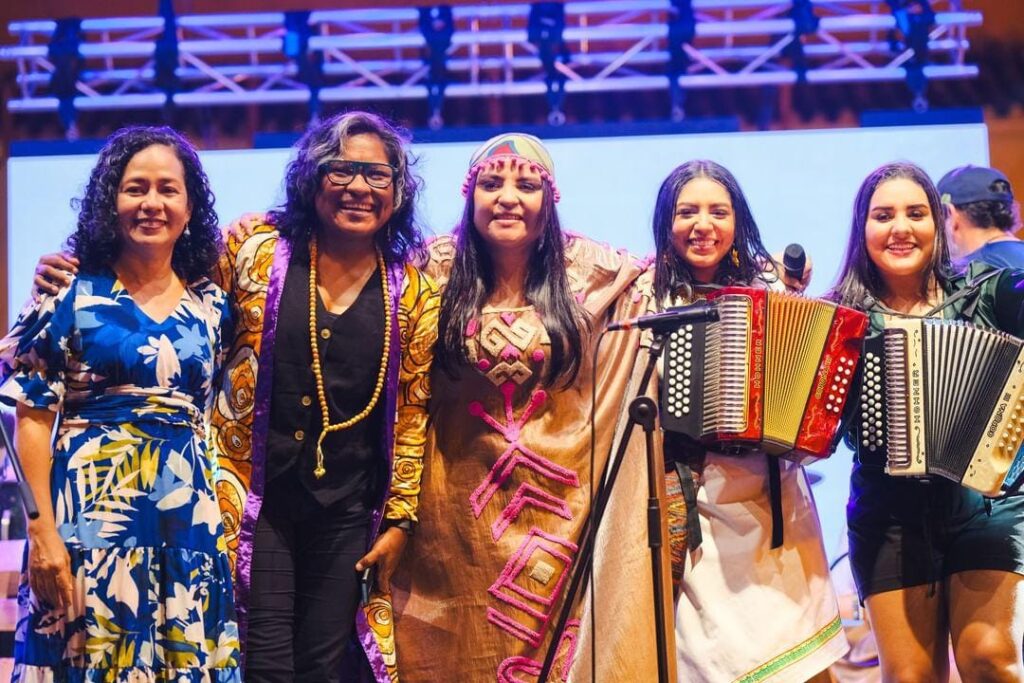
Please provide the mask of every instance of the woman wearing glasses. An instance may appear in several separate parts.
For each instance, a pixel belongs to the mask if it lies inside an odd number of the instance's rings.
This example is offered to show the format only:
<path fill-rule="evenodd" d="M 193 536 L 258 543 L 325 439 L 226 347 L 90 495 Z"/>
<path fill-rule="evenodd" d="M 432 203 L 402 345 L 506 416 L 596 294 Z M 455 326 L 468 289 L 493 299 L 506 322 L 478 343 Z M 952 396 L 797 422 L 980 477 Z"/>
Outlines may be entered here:
<path fill-rule="evenodd" d="M 390 123 L 370 113 L 351 112 L 330 118 L 306 132 L 286 172 L 286 202 L 263 223 L 228 236 L 217 275 L 234 300 L 237 330 L 213 413 L 212 440 L 219 455 L 218 490 L 227 547 L 236 569 L 236 591 L 246 682 L 339 681 L 369 664 L 376 681 L 387 681 L 394 664 L 388 584 L 416 517 L 427 417 L 428 379 L 437 324 L 438 294 L 432 282 L 405 262 L 422 249 L 422 238 L 413 216 L 418 183 L 411 171 L 403 137 Z M 359 572 L 376 569 L 376 590 L 363 611 L 359 609 Z M 361 663 L 345 659 L 354 631 L 366 656 Z M 45 257 L 39 273 L 58 280 L 54 266 L 71 266 L 54 257 Z M 37 277 L 37 283 L 45 292 L 53 285 Z"/>
<path fill-rule="evenodd" d="M 324 121 L 304 135 L 286 172 L 286 203 L 248 236 L 228 238 L 221 279 L 233 285 L 242 328 L 228 366 L 228 381 L 215 408 L 213 433 L 222 458 L 221 500 L 229 548 L 235 552 L 247 681 L 335 681 L 356 668 L 343 660 L 354 626 L 376 679 L 386 681 L 393 663 L 387 586 L 415 520 L 426 422 L 428 379 L 439 301 L 435 285 L 406 262 L 423 244 L 413 216 L 418 183 L 412 173 L 401 134 L 383 118 L 354 111 Z M 359 610 L 359 573 L 372 568 L 379 591 L 364 612 Z"/>

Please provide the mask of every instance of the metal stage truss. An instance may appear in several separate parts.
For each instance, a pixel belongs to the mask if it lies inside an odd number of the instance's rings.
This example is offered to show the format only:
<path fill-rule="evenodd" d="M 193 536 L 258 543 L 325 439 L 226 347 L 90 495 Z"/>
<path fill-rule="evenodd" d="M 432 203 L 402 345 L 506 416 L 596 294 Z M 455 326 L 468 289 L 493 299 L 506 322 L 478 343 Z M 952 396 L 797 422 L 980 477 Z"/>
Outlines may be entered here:
<path fill-rule="evenodd" d="M 965 62 L 968 28 L 981 24 L 981 12 L 963 10 L 960 0 L 810 0 L 787 2 L 764 0 L 609 0 L 456 7 L 449 9 L 353 9 L 309 12 L 174 16 L 166 0 L 163 16 L 69 20 L 14 21 L 8 26 L 17 43 L 0 47 L 0 59 L 15 62 L 17 90 L 6 106 L 13 113 L 142 108 L 234 105 L 424 99 L 439 117 L 441 98 L 498 97 L 547 94 L 554 115 L 564 94 L 669 89 L 678 107 L 687 89 L 906 80 L 922 105 L 926 80 L 976 77 L 978 68 Z"/>

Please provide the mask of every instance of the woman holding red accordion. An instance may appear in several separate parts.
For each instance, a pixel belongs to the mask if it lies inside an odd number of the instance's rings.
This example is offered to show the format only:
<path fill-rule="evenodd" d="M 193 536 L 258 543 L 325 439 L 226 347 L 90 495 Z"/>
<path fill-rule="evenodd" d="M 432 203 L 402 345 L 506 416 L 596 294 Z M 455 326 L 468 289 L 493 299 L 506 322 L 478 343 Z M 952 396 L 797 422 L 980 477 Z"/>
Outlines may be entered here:
<path fill-rule="evenodd" d="M 1024 496 L 1016 495 L 991 501 L 947 478 L 914 479 L 891 476 L 866 448 L 859 452 L 854 466 L 848 514 L 851 567 L 877 639 L 884 681 L 943 681 L 948 675 L 948 643 L 951 637 L 956 666 L 965 681 L 1024 681 L 1021 653 L 1024 620 Z M 910 163 L 894 163 L 880 167 L 866 178 L 857 195 L 845 260 L 831 298 L 871 313 L 873 334 L 884 328 L 883 315 L 945 317 L 1024 336 L 1020 314 L 1024 296 L 1024 273 L 976 266 L 959 275 L 952 275 L 939 194 L 925 172 Z"/>
<path fill-rule="evenodd" d="M 813 499 L 803 467 L 760 452 L 734 456 L 713 452 L 682 435 L 666 432 L 665 450 L 674 582 L 677 586 L 676 615 L 676 654 L 679 681 L 808 681 L 818 676 L 844 654 L 847 646 L 830 577 Z M 657 252 L 653 272 L 654 299 L 660 307 L 688 303 L 716 286 L 737 285 L 778 290 L 785 289 L 763 244 L 746 200 L 733 174 L 715 162 L 697 160 L 680 165 L 663 181 L 656 203 L 653 226 Z"/>

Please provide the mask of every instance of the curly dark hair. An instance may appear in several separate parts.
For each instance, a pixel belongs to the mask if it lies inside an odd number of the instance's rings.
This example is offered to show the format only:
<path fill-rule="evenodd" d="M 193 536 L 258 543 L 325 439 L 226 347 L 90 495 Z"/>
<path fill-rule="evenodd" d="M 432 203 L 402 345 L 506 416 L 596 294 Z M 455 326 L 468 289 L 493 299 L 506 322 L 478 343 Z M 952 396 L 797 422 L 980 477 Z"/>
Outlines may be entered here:
<path fill-rule="evenodd" d="M 657 197 L 652 225 L 656 248 L 654 287 L 659 302 L 682 291 L 688 296 L 696 284 L 689 267 L 673 246 L 672 233 L 677 201 L 682 188 L 694 178 L 707 178 L 723 186 L 729 194 L 735 216 L 735 230 L 734 245 L 738 264 L 726 257 L 719 265 L 715 278 L 716 284 L 747 284 L 764 277 L 766 269 L 771 269 L 773 261 L 764 245 L 748 203 L 734 175 L 722 165 L 710 160 L 691 160 L 675 168 L 662 183 Z"/>
<path fill-rule="evenodd" d="M 322 182 L 321 163 L 338 156 L 346 139 L 359 134 L 374 134 L 383 142 L 389 161 L 397 170 L 394 182 L 394 211 L 386 227 L 377 231 L 375 241 L 388 262 L 401 262 L 421 258 L 425 251 L 424 240 L 416 218 L 415 208 L 421 181 L 412 171 L 417 160 L 408 151 L 409 133 L 380 115 L 362 111 L 350 111 L 335 115 L 311 127 L 297 143 L 295 157 L 287 166 L 285 178 L 285 203 L 268 213 L 268 221 L 276 226 L 281 234 L 292 239 L 308 239 L 318 222 L 315 203 Z"/>
<path fill-rule="evenodd" d="M 187 197 L 191 211 L 188 229 L 175 243 L 172 256 L 172 268 L 179 277 L 189 283 L 209 274 L 214 267 L 221 251 L 222 239 L 214 206 L 214 198 L 195 149 L 185 137 L 170 127 L 133 126 L 120 129 L 111 136 L 100 152 L 84 192 L 80 198 L 72 200 L 72 208 L 78 211 L 77 228 L 67 239 L 67 246 L 79 260 L 83 271 L 93 271 L 112 266 L 120 253 L 122 241 L 118 223 L 117 200 L 121 181 L 128 163 L 140 151 L 154 145 L 164 145 L 171 148 L 183 165 Z"/>

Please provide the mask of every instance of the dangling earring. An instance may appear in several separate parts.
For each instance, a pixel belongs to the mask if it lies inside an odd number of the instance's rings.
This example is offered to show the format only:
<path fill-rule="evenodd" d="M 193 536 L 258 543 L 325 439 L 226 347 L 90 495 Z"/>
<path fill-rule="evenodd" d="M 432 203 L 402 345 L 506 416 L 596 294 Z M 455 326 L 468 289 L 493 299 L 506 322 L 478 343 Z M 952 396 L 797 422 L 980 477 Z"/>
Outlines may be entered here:
<path fill-rule="evenodd" d="M 739 252 L 734 246 L 731 251 L 731 260 L 735 268 L 739 268 L 740 264 Z"/>
<path fill-rule="evenodd" d="M 188 237 L 192 236 L 191 235 L 190 228 L 190 224 L 186 223 L 183 233 L 183 236 Z"/>

